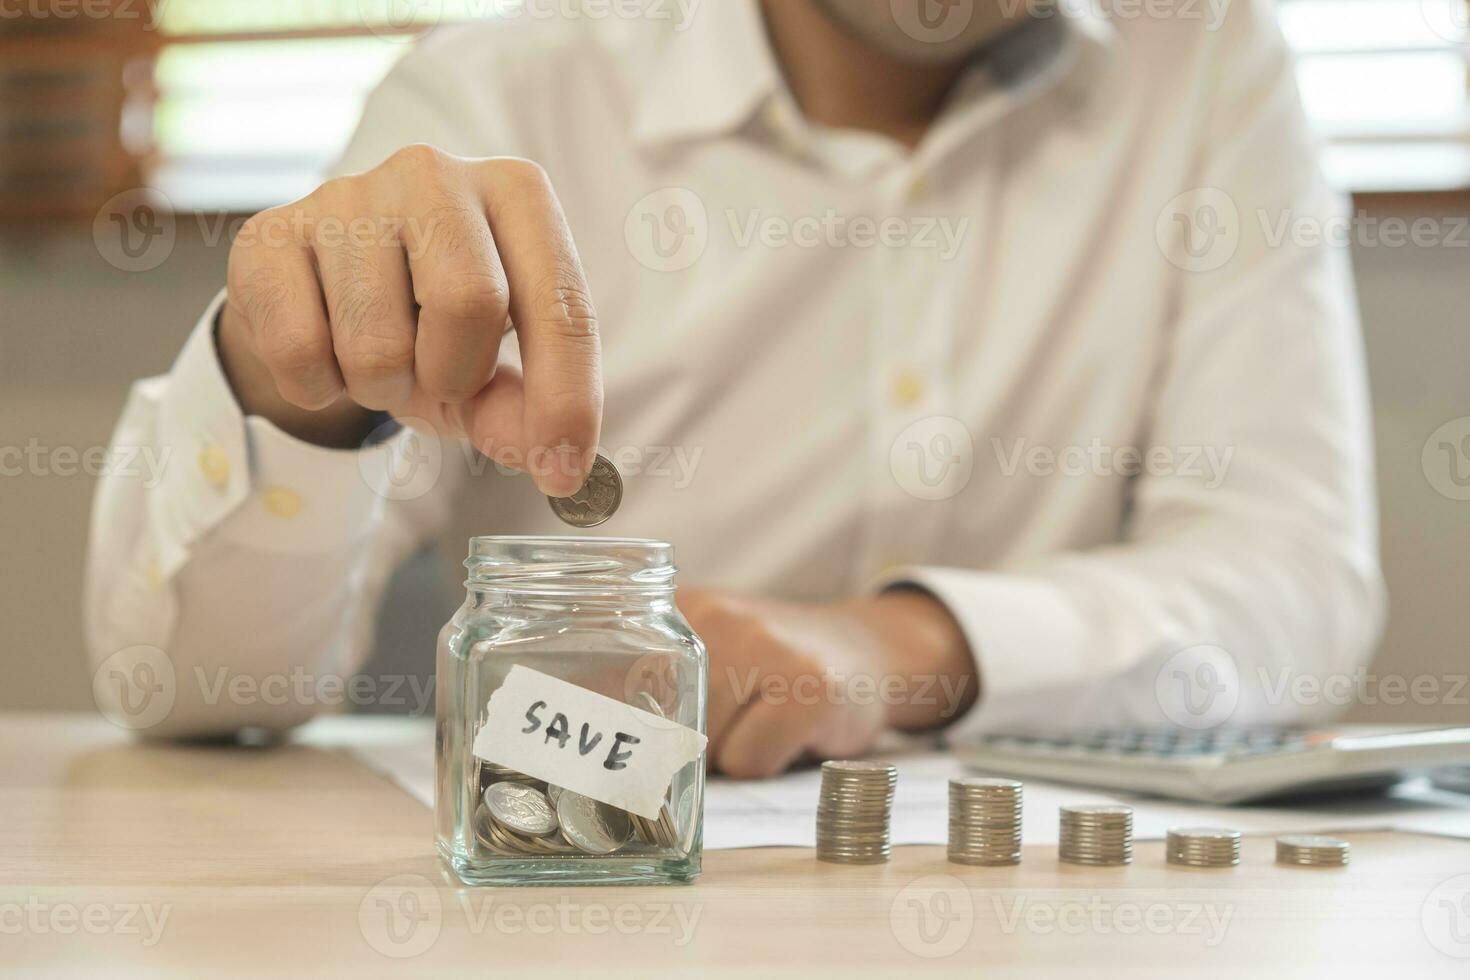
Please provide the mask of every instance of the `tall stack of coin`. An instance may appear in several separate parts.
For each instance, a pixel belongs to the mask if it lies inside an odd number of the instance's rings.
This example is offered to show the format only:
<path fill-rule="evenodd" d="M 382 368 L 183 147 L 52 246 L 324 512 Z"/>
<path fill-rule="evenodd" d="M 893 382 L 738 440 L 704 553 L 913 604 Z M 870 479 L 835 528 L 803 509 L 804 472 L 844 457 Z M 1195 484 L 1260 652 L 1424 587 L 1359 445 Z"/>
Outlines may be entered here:
<path fill-rule="evenodd" d="M 1222 828 L 1173 828 L 1168 831 L 1166 843 L 1166 859 L 1169 864 L 1207 868 L 1236 866 L 1240 860 L 1241 835 L 1238 831 Z"/>
<path fill-rule="evenodd" d="M 1344 866 L 1349 862 L 1350 846 L 1348 842 L 1337 838 L 1315 835 L 1291 835 L 1276 838 L 1276 860 L 1278 864 L 1320 867 Z"/>
<path fill-rule="evenodd" d="M 882 863 L 890 857 L 890 818 L 897 778 L 896 767 L 878 762 L 829 761 L 823 764 L 821 786 L 816 818 L 817 859 L 831 863 L 861 864 Z"/>
<path fill-rule="evenodd" d="M 1067 863 L 1100 866 L 1128 865 L 1132 860 L 1132 808 L 1119 805 L 1085 805 L 1060 807 L 1060 860 Z"/>
<path fill-rule="evenodd" d="M 1013 780 L 975 777 L 949 780 L 949 834 L 948 857 L 951 862 L 972 865 L 1006 865 L 1019 864 L 1021 856 L 1022 783 Z"/>

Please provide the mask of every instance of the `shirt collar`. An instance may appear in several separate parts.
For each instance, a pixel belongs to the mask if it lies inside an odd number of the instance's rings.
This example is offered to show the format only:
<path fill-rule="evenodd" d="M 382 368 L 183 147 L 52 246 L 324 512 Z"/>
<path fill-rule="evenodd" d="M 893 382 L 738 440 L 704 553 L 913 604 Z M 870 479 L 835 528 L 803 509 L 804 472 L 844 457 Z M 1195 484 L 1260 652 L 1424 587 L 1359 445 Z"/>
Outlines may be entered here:
<path fill-rule="evenodd" d="M 634 120 L 634 136 L 641 145 L 651 146 L 735 132 L 775 95 L 786 95 L 785 84 L 768 41 L 758 0 L 706 0 L 684 29 L 672 33 L 643 87 Z M 1084 92 L 1106 62 L 1114 37 L 1113 28 L 1088 0 L 1064 0 L 1057 5 L 1057 15 L 1015 31 L 994 47 L 957 93 L 962 101 L 993 102 L 980 93 L 1002 94 L 1000 101 L 1012 109 L 1066 79 L 1075 92 Z M 997 105 L 973 115 L 990 118 Z M 956 106 L 959 115 L 970 115 L 965 106 Z"/>
<path fill-rule="evenodd" d="M 634 120 L 634 136 L 641 144 L 658 144 L 732 132 L 740 127 L 770 96 L 785 86 L 767 38 L 758 0 L 705 0 L 683 30 L 671 33 L 659 60 L 645 82 Z"/>
<path fill-rule="evenodd" d="M 963 78 L 949 106 L 918 149 L 920 159 L 933 162 L 1003 118 L 1007 118 L 1045 94 L 1055 94 L 1064 113 L 1076 108 L 1099 89 L 1099 81 L 1110 58 L 1115 35 L 1111 24 L 1085 0 L 1061 0 L 1055 16 L 1037 20 L 1010 33 L 978 63 L 976 69 Z"/>

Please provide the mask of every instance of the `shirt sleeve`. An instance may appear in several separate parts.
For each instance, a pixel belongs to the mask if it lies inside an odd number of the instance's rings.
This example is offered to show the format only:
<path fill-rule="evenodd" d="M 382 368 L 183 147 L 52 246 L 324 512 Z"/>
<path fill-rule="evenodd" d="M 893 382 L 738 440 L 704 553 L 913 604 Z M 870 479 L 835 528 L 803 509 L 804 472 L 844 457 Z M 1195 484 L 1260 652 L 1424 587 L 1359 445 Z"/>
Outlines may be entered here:
<path fill-rule="evenodd" d="M 1352 675 L 1373 653 L 1385 609 L 1378 562 L 1370 419 L 1358 324 L 1346 250 L 1281 228 L 1332 228 L 1342 221 L 1342 204 L 1321 177 L 1283 42 L 1263 5 L 1235 5 L 1209 67 L 1214 96 L 1199 132 L 1209 135 L 1183 185 L 1158 191 L 1162 221 L 1194 235 L 1168 244 L 1176 282 L 1170 349 L 1152 400 L 1141 460 L 1155 447 L 1193 447 L 1215 453 L 1224 475 L 1219 484 L 1140 468 L 1118 544 L 1083 552 L 1058 554 L 1024 567 L 984 570 L 928 566 L 895 570 L 878 585 L 917 584 L 944 602 L 968 636 L 980 675 L 981 701 L 954 729 L 958 733 L 1002 729 L 1168 725 L 1189 727 L 1320 722 L 1335 711 L 1324 698 L 1292 698 L 1302 676 Z"/>
<path fill-rule="evenodd" d="M 84 604 L 95 697 L 104 715 L 126 728 L 154 736 L 195 736 L 231 733 L 250 728 L 280 731 L 347 702 L 343 692 L 370 648 L 373 614 L 392 568 L 444 521 L 454 481 L 443 461 L 455 452 L 406 429 L 357 451 L 330 450 L 300 442 L 261 418 L 243 416 L 219 364 L 214 325 L 224 299 L 223 292 L 203 315 L 168 375 L 136 383 L 112 439 L 112 450 L 151 465 L 117 468 L 101 480 L 93 504 Z M 423 59 L 411 55 L 371 98 L 338 171 L 368 170 L 399 147 L 418 141 L 451 146 L 464 132 L 432 104 Z M 421 468 L 426 458 L 442 461 L 432 473 Z"/>

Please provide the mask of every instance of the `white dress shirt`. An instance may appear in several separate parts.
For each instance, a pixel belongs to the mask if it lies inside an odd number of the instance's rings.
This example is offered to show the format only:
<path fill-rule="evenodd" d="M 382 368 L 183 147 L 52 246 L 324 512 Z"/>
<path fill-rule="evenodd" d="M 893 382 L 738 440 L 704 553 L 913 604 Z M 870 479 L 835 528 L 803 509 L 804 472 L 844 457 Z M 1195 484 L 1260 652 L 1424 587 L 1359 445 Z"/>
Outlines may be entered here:
<path fill-rule="evenodd" d="M 466 156 L 519 155 L 539 161 L 554 180 L 584 261 L 604 330 L 606 402 L 602 449 L 621 466 L 627 491 L 607 534 L 671 540 L 684 584 L 820 600 L 909 581 L 933 591 L 961 623 L 976 657 L 983 696 L 958 729 L 1190 722 L 1207 707 L 1207 724 L 1311 720 L 1320 709 L 1281 696 L 1280 674 L 1350 671 L 1369 657 L 1382 622 L 1367 397 L 1346 255 L 1281 229 L 1328 221 L 1340 205 L 1321 179 L 1283 43 L 1265 4 L 1234 3 L 1217 31 L 1190 17 L 1119 19 L 1073 13 L 1018 36 L 976 67 L 915 151 L 868 133 L 824 130 L 803 121 L 769 49 L 755 0 L 704 3 L 689 23 L 592 17 L 514 18 L 440 32 L 409 53 L 372 97 L 341 169 L 360 172 L 414 141 Z M 216 359 L 210 308 L 168 375 L 137 383 L 114 441 L 170 453 L 161 483 L 107 477 L 94 509 L 86 611 L 94 664 L 136 644 L 163 650 L 177 692 L 154 734 L 289 727 L 323 708 L 319 697 L 233 697 L 220 679 L 346 676 L 361 662 L 385 578 L 412 548 L 437 534 L 452 579 L 472 534 L 565 532 L 527 477 L 503 475 L 476 455 L 402 432 L 360 453 L 304 445 L 237 407 Z"/>

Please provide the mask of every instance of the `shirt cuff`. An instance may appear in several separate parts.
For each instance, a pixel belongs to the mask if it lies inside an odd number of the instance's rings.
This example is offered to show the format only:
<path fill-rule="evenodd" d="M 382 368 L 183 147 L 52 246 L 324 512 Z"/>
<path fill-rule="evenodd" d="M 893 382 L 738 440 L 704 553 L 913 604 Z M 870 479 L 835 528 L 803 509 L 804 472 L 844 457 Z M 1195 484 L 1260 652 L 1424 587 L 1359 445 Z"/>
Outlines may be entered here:
<path fill-rule="evenodd" d="M 901 567 L 888 571 L 874 584 L 877 591 L 908 586 L 923 589 L 944 604 L 968 639 L 980 683 L 980 700 L 957 727 L 962 730 L 982 721 L 989 710 L 1013 697 L 1083 680 L 1091 673 L 1087 623 L 1071 597 L 1055 584 L 1027 575 L 932 567 Z"/>
<path fill-rule="evenodd" d="M 160 404 L 158 426 L 160 442 L 168 456 L 163 478 L 149 502 L 158 568 L 164 578 L 170 578 L 183 566 L 197 540 L 211 532 L 245 549 L 289 553 L 323 553 L 360 538 L 374 526 L 384 500 L 376 475 L 392 469 L 386 461 L 403 450 L 399 436 L 351 452 L 314 446 L 286 434 L 267 419 L 243 415 L 220 364 L 215 339 L 215 322 L 226 296 L 223 290 L 205 311 L 172 368 Z"/>

